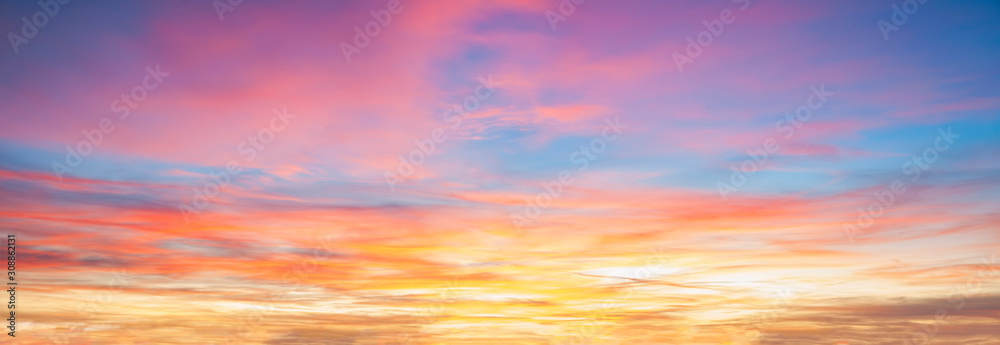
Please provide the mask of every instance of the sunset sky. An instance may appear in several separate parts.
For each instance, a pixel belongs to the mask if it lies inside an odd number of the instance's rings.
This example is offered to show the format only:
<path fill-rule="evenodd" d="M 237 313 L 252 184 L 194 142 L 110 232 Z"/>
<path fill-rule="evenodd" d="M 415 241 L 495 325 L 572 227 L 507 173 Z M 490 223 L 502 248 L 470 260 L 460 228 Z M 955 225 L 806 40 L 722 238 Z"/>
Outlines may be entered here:
<path fill-rule="evenodd" d="M 510 0 L 281 1 L 0 1 L 0 28 L 7 39 L 0 56 L 0 226 L 17 240 L 17 329 L 3 344 L 470 344 L 797 344 L 1000 344 L 1000 2 L 983 0 L 711 1 Z"/>

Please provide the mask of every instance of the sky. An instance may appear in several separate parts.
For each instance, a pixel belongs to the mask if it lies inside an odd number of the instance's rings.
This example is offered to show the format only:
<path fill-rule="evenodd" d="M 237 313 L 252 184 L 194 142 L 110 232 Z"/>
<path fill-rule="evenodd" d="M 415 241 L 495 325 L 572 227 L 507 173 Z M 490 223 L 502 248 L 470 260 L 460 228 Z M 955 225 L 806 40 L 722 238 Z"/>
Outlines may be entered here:
<path fill-rule="evenodd" d="M 0 224 L 16 246 L 16 324 L 4 344 L 832 344 L 998 344 L 1000 333 L 1000 7 L 998 1 L 828 0 L 603 1 L 599 0 L 187 1 L 153 2 L 41 0 L 0 2 L 0 29 L 7 39 L 0 52 Z"/>

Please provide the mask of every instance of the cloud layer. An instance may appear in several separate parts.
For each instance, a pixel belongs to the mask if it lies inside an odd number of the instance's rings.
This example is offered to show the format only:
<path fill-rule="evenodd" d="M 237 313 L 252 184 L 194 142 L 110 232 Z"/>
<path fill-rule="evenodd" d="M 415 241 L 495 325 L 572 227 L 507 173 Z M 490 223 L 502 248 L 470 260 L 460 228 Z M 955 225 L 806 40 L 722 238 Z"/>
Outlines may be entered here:
<path fill-rule="evenodd" d="M 1000 73 L 997 68 L 1000 6 L 988 1 L 927 2 L 885 36 L 878 21 L 894 23 L 893 1 L 799 2 L 722 1 L 698 3 L 521 0 L 517 1 L 230 2 L 157 4 L 69 2 L 28 38 L 21 19 L 51 6 L 28 2 L 0 4 L 2 28 L 27 39 L 0 53 L 0 224 L 18 237 L 18 344 L 176 343 L 181 344 L 896 344 L 905 343 L 990 344 L 1000 337 L 1000 235 L 997 231 L 1000 184 Z"/>

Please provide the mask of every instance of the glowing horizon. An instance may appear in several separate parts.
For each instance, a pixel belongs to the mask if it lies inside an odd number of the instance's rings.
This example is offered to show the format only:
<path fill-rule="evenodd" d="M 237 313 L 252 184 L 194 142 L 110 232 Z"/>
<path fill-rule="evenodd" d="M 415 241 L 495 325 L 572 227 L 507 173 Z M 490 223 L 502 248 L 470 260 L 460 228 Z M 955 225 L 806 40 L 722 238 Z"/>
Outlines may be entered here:
<path fill-rule="evenodd" d="M 1000 119 L 1000 5 L 986 1 L 868 1 L 822 2 L 731 0 L 695 2 L 543 0 L 278 2 L 264 1 L 149 3 L 44 0 L 0 4 L 9 46 L 0 55 L 0 193 L 4 194 L 0 222 L 17 240 L 16 336 L 5 340 L 13 344 L 900 344 L 995 344 L 1000 338 Z"/>

